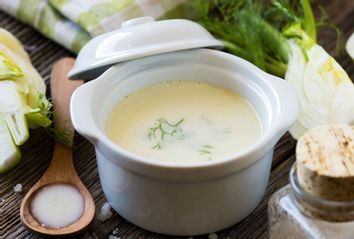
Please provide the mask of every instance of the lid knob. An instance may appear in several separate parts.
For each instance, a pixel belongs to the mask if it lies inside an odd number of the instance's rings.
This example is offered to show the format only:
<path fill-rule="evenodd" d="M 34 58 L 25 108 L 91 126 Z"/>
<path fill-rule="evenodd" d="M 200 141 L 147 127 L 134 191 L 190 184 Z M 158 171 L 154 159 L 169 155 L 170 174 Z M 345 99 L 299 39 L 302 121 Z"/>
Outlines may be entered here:
<path fill-rule="evenodd" d="M 128 27 L 142 24 L 152 22 L 156 21 L 155 20 L 153 17 L 149 16 L 145 16 L 143 17 L 135 18 L 125 21 L 121 24 L 121 28 L 125 28 Z"/>

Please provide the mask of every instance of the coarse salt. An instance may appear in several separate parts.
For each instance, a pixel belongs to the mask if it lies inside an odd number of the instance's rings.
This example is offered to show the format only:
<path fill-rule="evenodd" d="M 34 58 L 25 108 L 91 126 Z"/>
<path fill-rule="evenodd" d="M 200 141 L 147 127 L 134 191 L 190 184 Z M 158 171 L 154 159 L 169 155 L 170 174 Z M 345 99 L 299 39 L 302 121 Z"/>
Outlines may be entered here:
<path fill-rule="evenodd" d="M 107 202 L 103 204 L 101 208 L 100 212 L 97 217 L 99 220 L 103 222 L 110 218 L 113 214 L 111 210 L 111 207 L 109 203 Z"/>
<path fill-rule="evenodd" d="M 121 238 L 114 235 L 111 235 L 107 238 L 110 239 L 121 239 Z"/>
<path fill-rule="evenodd" d="M 114 235 L 118 234 L 119 230 L 118 228 L 115 228 L 112 233 Z"/>
<path fill-rule="evenodd" d="M 215 233 L 211 233 L 208 235 L 208 239 L 217 239 L 218 237 L 219 236 Z"/>
<path fill-rule="evenodd" d="M 13 188 L 14 192 L 17 193 L 22 192 L 22 184 L 18 183 L 20 184 L 16 184 Z"/>
<path fill-rule="evenodd" d="M 32 199 L 30 204 L 30 208 L 32 216 L 36 219 L 38 223 L 45 227 L 56 228 L 62 228 L 76 222 L 80 218 L 84 211 L 85 206 L 85 202 L 82 194 L 78 191 L 76 187 L 68 184 L 60 183 L 57 183 L 49 185 L 43 187 L 38 190 Z"/>

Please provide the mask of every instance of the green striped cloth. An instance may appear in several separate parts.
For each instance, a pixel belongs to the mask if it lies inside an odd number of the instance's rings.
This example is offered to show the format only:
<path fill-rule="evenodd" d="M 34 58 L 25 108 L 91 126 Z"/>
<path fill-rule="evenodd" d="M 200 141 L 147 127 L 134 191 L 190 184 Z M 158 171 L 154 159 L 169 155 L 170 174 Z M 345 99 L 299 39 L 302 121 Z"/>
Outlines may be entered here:
<path fill-rule="evenodd" d="M 26 23 L 31 25 L 44 35 L 60 44 L 73 52 L 78 52 L 87 41 L 93 37 L 106 32 L 118 29 L 123 21 L 133 18 L 148 15 L 159 19 L 175 8 L 185 0 L 0 0 L 0 9 Z"/>

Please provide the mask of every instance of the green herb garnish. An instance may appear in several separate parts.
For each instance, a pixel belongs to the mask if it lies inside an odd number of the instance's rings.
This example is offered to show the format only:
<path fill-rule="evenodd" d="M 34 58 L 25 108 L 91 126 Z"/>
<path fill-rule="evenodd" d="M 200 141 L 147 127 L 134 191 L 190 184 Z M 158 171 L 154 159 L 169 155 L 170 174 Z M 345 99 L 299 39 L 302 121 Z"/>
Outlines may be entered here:
<path fill-rule="evenodd" d="M 167 136 L 175 138 L 179 140 L 184 140 L 185 136 L 181 127 L 180 127 L 184 120 L 184 118 L 183 118 L 176 123 L 174 124 L 169 122 L 165 119 L 164 118 L 160 118 L 155 121 L 155 122 L 153 126 L 148 129 L 148 136 L 149 140 L 154 141 L 156 141 L 156 144 L 152 148 L 158 150 L 162 149 L 162 141 L 164 141 Z"/>
<path fill-rule="evenodd" d="M 210 155 L 212 152 L 210 151 L 214 148 L 212 146 L 208 145 L 203 145 L 198 151 L 201 155 L 208 154 Z"/>
<path fill-rule="evenodd" d="M 70 126 L 70 121 L 68 120 L 66 120 L 62 122 L 62 123 L 59 127 L 59 128 L 50 127 L 46 128 L 47 133 L 60 143 L 67 146 L 71 146 L 73 143 L 72 135 L 71 132 L 72 128 Z"/>

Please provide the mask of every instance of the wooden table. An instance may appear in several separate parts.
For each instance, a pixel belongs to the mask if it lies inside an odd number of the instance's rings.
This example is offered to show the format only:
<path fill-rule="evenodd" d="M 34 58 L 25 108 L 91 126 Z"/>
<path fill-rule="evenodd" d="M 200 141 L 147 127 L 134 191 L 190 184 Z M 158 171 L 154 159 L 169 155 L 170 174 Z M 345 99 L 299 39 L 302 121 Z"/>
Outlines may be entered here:
<path fill-rule="evenodd" d="M 19 210 L 21 200 L 25 194 L 40 177 L 47 167 L 52 154 L 53 146 L 53 140 L 41 129 L 31 131 L 31 138 L 22 148 L 22 162 L 10 173 L 0 176 L 0 197 L 6 200 L 1 206 L 0 217 L 0 239 L 25 238 L 42 238 L 24 229 L 20 221 Z M 231 227 L 217 233 L 218 238 L 267 238 L 267 203 L 270 196 L 277 190 L 288 182 L 288 172 L 295 159 L 294 154 L 296 142 L 287 132 L 276 146 L 268 188 L 262 202 L 247 218 Z M 0 12 L 0 25 L 13 33 L 21 40 L 29 52 L 34 65 L 47 82 L 49 77 L 53 62 L 64 56 L 73 56 L 67 50 L 42 36 L 31 28 Z M 99 182 L 93 146 L 79 135 L 75 135 L 74 154 L 75 164 L 79 175 L 92 194 L 98 209 L 106 201 Z M 113 217 L 103 223 L 95 219 L 90 229 L 85 233 L 74 238 L 107 238 L 116 227 L 118 232 L 117 237 L 124 238 L 175 238 L 148 232 L 133 225 L 125 220 L 115 213 Z M 343 39 L 347 39 L 350 33 L 354 32 L 354 0 L 329 0 L 322 1 L 332 21 L 343 31 Z M 333 55 L 336 46 L 334 30 L 321 29 L 319 33 L 318 42 L 323 46 Z M 336 58 L 350 76 L 354 80 L 354 63 L 343 50 Z M 14 193 L 13 188 L 18 182 L 23 185 L 23 193 Z M 193 238 L 207 238 L 207 235 L 195 237 Z"/>

